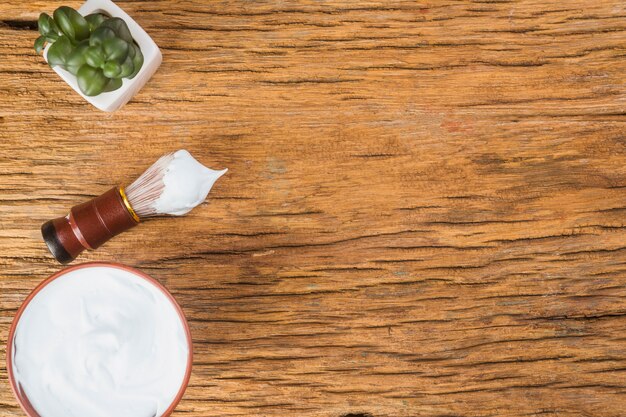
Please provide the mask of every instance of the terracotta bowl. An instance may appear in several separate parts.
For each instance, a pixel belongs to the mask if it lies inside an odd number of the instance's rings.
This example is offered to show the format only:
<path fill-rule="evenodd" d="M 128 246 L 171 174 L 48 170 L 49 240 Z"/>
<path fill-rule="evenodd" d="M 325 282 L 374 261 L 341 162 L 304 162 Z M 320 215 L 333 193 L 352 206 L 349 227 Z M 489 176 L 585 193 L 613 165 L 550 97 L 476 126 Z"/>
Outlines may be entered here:
<path fill-rule="evenodd" d="M 105 262 L 90 262 L 68 267 L 52 275 L 38 285 L 28 296 L 19 309 L 10 327 L 6 352 L 8 378 L 13 392 L 20 406 L 28 417 L 41 417 L 34 409 L 27 397 L 17 385 L 13 373 L 13 365 L 12 363 L 15 332 L 18 323 L 25 309 L 33 298 L 47 285 L 56 279 L 72 271 L 85 268 L 94 267 L 107 267 L 120 269 L 131 273 L 147 281 L 159 290 L 169 299 L 178 313 L 186 335 L 188 346 L 188 356 L 185 375 L 179 391 L 173 401 L 164 413 L 163 417 L 170 416 L 181 399 L 188 385 L 191 373 L 193 352 L 192 351 L 192 339 L 187 321 L 182 310 L 174 298 L 163 285 L 148 275 L 136 269 L 120 264 Z"/>

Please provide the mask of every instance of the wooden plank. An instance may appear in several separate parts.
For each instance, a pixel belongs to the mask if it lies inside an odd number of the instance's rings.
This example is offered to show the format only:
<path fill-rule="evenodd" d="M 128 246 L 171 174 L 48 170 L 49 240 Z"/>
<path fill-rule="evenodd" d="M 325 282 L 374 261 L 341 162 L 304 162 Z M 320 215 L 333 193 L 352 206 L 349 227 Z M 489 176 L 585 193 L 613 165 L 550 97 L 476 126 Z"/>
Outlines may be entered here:
<path fill-rule="evenodd" d="M 229 174 L 218 182 L 208 202 L 182 219 L 154 219 L 80 260 L 113 260 L 140 268 L 166 284 L 188 314 L 196 353 L 191 384 L 174 416 L 540 416 L 626 416 L 626 286 L 626 195 L 625 132 L 626 8 L 622 1 L 322 1 L 118 1 L 153 37 L 163 50 L 164 64 L 148 85 L 122 110 L 111 115 L 89 108 L 32 52 L 37 14 L 67 3 L 8 1 L 0 3 L 0 353 L 4 356 L 8 328 L 18 306 L 37 283 L 60 268 L 48 255 L 39 235 L 40 223 L 119 182 L 128 183 L 162 153 L 184 147 L 213 168 L 229 167 Z M 3 358 L 0 364 L 0 415 L 21 415 L 10 392 Z"/>

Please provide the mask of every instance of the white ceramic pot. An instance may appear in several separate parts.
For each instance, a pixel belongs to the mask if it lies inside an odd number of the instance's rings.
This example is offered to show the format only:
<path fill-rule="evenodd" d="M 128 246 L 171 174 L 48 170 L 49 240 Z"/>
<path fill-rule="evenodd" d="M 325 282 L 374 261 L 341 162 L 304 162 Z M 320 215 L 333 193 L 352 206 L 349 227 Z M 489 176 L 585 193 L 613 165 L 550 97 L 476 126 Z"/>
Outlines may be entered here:
<path fill-rule="evenodd" d="M 146 83 L 150 79 L 162 62 L 162 55 L 157 45 L 145 31 L 124 11 L 110 0 L 87 0 L 78 10 L 83 16 L 97 12 L 103 12 L 112 17 L 119 17 L 125 21 L 134 39 L 139 46 L 144 57 L 144 63 L 138 74 L 132 79 L 123 79 L 123 85 L 115 91 L 103 93 L 92 97 L 84 95 L 79 88 L 76 77 L 64 69 L 57 67 L 53 68 L 56 73 L 70 86 L 87 101 L 100 110 L 110 112 L 117 110 L 128 102 Z M 44 58 L 47 62 L 48 45 L 44 51 Z"/>

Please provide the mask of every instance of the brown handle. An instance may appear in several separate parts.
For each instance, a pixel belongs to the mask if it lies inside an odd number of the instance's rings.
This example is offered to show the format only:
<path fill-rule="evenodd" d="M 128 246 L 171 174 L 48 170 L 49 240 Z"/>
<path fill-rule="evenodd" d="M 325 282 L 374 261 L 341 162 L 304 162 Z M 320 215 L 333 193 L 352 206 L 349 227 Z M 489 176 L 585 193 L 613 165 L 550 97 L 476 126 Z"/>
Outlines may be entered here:
<path fill-rule="evenodd" d="M 82 204 L 73 207 L 68 215 L 48 221 L 42 225 L 42 235 L 51 253 L 61 263 L 68 263 L 72 261 L 85 249 L 94 250 L 116 235 L 137 225 L 138 221 L 133 217 L 127 208 L 122 197 L 121 188 L 115 187 L 100 196 Z"/>

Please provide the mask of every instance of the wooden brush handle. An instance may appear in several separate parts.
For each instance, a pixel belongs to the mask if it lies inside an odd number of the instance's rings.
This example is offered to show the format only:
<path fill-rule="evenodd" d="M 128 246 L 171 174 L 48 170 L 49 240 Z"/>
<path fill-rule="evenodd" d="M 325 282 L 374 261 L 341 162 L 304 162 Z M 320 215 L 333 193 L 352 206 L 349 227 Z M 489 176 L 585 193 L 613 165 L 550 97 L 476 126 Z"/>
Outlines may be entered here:
<path fill-rule="evenodd" d="M 49 249 L 55 258 L 61 263 L 68 263 L 75 259 L 85 249 L 94 250 L 116 235 L 135 226 L 139 223 L 129 211 L 123 200 L 123 192 L 120 187 L 114 187 L 100 196 L 82 204 L 72 207 L 68 215 L 48 221 L 42 225 L 42 235 Z"/>

